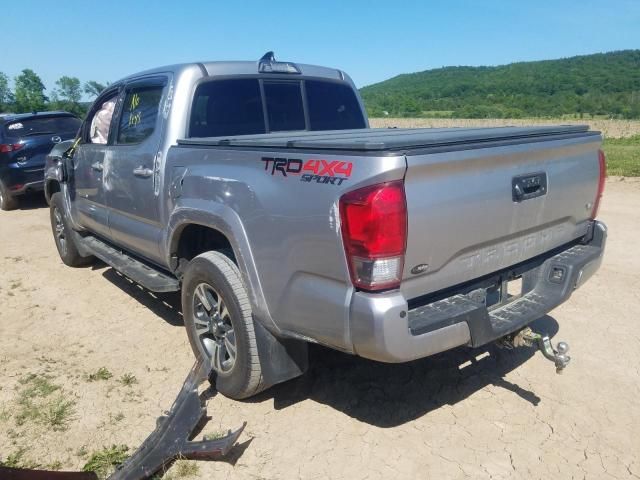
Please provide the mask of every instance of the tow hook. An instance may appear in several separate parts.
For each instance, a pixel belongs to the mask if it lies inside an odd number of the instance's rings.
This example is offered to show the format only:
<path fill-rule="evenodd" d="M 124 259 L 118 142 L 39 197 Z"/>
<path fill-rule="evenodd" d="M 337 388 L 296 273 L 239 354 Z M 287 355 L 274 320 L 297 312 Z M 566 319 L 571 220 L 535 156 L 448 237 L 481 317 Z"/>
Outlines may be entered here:
<path fill-rule="evenodd" d="M 506 336 L 498 340 L 498 346 L 510 349 L 518 347 L 536 347 L 542 352 L 543 356 L 554 363 L 556 367 L 556 373 L 561 374 L 570 361 L 570 357 L 567 353 L 569 349 L 569 345 L 565 342 L 558 342 L 554 350 L 548 335 L 542 335 L 531 330 L 531 327 L 526 327 L 517 332 Z"/>

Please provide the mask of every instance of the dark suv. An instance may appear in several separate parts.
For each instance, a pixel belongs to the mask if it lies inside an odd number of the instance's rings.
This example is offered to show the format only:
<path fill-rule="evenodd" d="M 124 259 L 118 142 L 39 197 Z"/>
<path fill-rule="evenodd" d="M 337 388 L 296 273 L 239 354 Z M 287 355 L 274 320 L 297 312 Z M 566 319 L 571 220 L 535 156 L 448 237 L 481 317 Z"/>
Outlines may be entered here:
<path fill-rule="evenodd" d="M 11 210 L 17 206 L 16 197 L 29 192 L 43 190 L 45 158 L 54 145 L 62 141 L 74 138 L 82 121 L 69 112 L 36 112 L 25 114 L 0 114 L 0 210 Z"/>

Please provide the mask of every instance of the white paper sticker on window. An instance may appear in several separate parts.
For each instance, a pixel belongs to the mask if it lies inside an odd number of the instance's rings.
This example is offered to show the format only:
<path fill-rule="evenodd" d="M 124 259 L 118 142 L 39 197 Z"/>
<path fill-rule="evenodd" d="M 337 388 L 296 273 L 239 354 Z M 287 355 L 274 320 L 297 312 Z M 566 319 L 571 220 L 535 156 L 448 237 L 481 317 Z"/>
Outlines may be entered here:
<path fill-rule="evenodd" d="M 8 129 L 9 130 L 14 130 L 21 129 L 23 128 L 23 124 L 18 122 L 16 123 L 11 124 L 7 127 Z"/>

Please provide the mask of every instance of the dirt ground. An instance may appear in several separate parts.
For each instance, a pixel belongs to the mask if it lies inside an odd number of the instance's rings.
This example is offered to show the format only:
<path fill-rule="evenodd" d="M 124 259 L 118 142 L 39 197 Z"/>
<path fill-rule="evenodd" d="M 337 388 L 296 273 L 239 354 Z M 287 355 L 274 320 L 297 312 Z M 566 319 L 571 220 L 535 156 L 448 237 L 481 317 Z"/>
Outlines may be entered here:
<path fill-rule="evenodd" d="M 310 371 L 303 377 L 274 388 L 247 402 L 234 402 L 218 396 L 208 402 L 212 420 L 203 433 L 214 433 L 249 422 L 240 444 L 226 462 L 199 462 L 190 468 L 172 468 L 168 475 L 223 479 L 266 479 L 527 478 L 640 478 L 640 330 L 638 326 L 640 307 L 640 180 L 609 180 L 600 217 L 609 224 L 610 233 L 605 261 L 599 273 L 560 308 L 536 322 L 536 326 L 571 344 L 572 363 L 563 375 L 556 375 L 552 363 L 529 351 L 477 350 L 461 349 L 405 365 L 380 364 L 319 348 L 312 348 Z M 59 259 L 50 233 L 48 209 L 38 198 L 24 202 L 21 210 L 0 213 L 0 458 L 67 469 L 81 469 L 92 453 L 108 446 L 125 444 L 134 450 L 154 427 L 156 417 L 169 408 L 193 361 L 180 318 L 178 296 L 155 296 L 138 288 L 103 265 L 82 269 L 65 268 Z"/>

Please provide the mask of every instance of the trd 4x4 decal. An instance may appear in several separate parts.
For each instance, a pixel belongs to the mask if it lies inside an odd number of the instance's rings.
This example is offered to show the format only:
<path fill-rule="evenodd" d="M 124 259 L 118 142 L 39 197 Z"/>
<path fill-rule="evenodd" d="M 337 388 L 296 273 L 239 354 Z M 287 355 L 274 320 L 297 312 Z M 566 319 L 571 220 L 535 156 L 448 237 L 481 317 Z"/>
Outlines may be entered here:
<path fill-rule="evenodd" d="M 277 171 L 285 177 L 292 176 L 300 176 L 301 181 L 306 182 L 314 182 L 324 184 L 340 185 L 350 177 L 352 172 L 353 164 L 349 162 L 333 160 L 316 160 L 312 159 L 304 162 L 300 159 L 269 157 L 262 157 L 261 160 L 265 165 L 265 171 L 275 176 Z"/>

